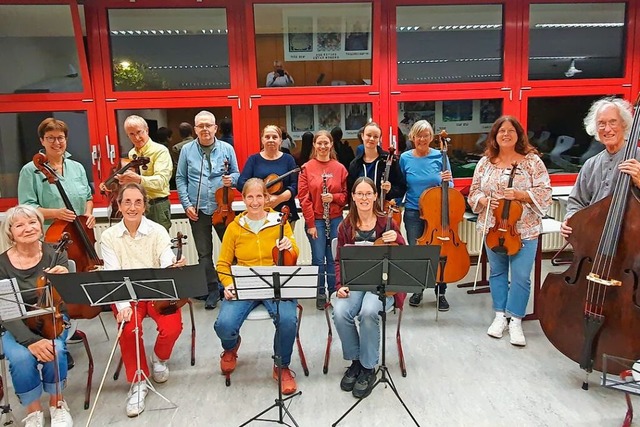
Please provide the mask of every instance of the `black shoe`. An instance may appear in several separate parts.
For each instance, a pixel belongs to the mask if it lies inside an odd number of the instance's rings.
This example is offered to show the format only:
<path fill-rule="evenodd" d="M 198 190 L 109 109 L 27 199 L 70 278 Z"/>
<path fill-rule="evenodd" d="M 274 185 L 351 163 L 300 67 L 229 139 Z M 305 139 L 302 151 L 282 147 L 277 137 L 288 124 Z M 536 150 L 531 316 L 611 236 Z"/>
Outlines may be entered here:
<path fill-rule="evenodd" d="M 316 308 L 319 310 L 324 310 L 327 301 L 326 296 L 325 294 L 321 294 L 316 297 Z"/>
<path fill-rule="evenodd" d="M 340 384 L 340 388 L 344 391 L 351 392 L 354 388 L 356 382 L 362 368 L 361 364 L 360 364 L 359 360 L 354 360 L 351 365 L 346 371 L 342 378 Z"/>
<path fill-rule="evenodd" d="M 376 379 L 375 369 L 369 369 L 363 368 L 360 373 L 355 384 L 353 389 L 352 394 L 355 398 L 361 399 L 366 397 L 370 394 L 373 387 L 375 383 Z"/>
<path fill-rule="evenodd" d="M 78 333 L 76 330 L 72 336 L 67 339 L 67 343 L 73 344 L 76 343 L 82 342 L 82 337 Z"/>
<path fill-rule="evenodd" d="M 75 365 L 75 362 L 71 354 L 72 353 L 67 352 L 67 370 L 71 370 Z"/>
<path fill-rule="evenodd" d="M 217 306 L 219 294 L 217 291 L 213 291 L 215 292 L 210 293 L 207 298 L 205 304 L 205 309 L 208 310 L 212 310 L 216 308 Z"/>
<path fill-rule="evenodd" d="M 416 307 L 420 305 L 422 301 L 423 297 L 423 294 L 421 293 L 415 293 L 410 297 L 409 302 L 410 306 Z"/>
<path fill-rule="evenodd" d="M 440 295 L 438 301 L 438 310 L 444 312 L 449 311 L 450 307 L 450 306 L 447 300 L 444 295 Z"/>

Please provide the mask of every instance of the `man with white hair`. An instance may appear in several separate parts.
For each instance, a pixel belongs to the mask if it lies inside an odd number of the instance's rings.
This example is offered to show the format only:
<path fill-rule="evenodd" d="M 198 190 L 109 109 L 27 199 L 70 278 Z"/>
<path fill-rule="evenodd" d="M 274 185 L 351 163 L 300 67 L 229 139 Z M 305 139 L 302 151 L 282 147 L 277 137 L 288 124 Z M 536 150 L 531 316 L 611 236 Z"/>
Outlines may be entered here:
<path fill-rule="evenodd" d="M 282 61 L 276 60 L 273 64 L 274 70 L 267 74 L 266 83 L 266 87 L 279 87 L 294 86 L 294 80 L 292 76 L 284 69 Z"/>
<path fill-rule="evenodd" d="M 205 304 L 205 309 L 215 309 L 220 298 L 220 282 L 213 264 L 212 217 L 217 207 L 215 196 L 216 191 L 223 186 L 231 187 L 236 185 L 239 175 L 237 161 L 233 146 L 215 137 L 217 128 L 215 115 L 208 111 L 201 111 L 196 115 L 194 120 L 197 138 L 183 146 L 179 155 L 176 177 L 176 184 L 180 201 L 190 222 L 200 265 L 204 267 L 207 277 L 208 294 Z M 216 227 L 216 231 L 221 240 L 224 233 L 224 228 Z M 228 171 L 225 171 L 225 160 L 228 164 Z"/>

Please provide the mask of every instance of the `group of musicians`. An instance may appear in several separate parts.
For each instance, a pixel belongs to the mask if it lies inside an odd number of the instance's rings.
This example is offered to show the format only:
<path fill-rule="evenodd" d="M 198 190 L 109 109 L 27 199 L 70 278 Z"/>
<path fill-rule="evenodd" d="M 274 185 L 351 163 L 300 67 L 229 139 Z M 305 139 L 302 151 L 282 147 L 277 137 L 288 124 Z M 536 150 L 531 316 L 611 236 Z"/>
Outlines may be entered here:
<path fill-rule="evenodd" d="M 340 283 L 340 247 L 352 244 L 368 245 L 379 239 L 385 244 L 416 244 L 425 229 L 425 211 L 442 207 L 421 205 L 422 194 L 430 188 L 454 186 L 445 152 L 432 147 L 435 132 L 427 120 L 416 121 L 408 135 L 414 148 L 401 154 L 398 161 L 380 147 L 381 127 L 372 121 L 361 130 L 365 150 L 346 168 L 336 160 L 331 133 L 321 130 L 314 135 L 312 154 L 296 177 L 296 162 L 290 154 L 281 152 L 282 130 L 271 124 L 261 131 L 260 152 L 249 157 L 241 174 L 232 145 L 216 138 L 216 117 L 203 110 L 194 117 L 197 138 L 181 147 L 175 176 L 180 201 L 190 222 L 199 260 L 205 270 L 208 289 L 205 306 L 214 309 L 223 297 L 214 327 L 223 347 L 219 366 L 223 375 L 234 371 L 241 341 L 240 327 L 251 311 L 261 302 L 276 321 L 273 301 L 236 301 L 230 270 L 233 263 L 243 266 L 273 265 L 272 248 L 298 255 L 293 228 L 298 217 L 294 198 L 299 198 L 314 265 L 319 267 L 316 307 L 324 310 L 330 303 L 345 359 L 352 362 L 340 381 L 340 388 L 358 398 L 366 397 L 375 383 L 380 337 L 378 313 L 384 304 L 373 293 L 353 291 Z M 502 116 L 494 123 L 488 136 L 485 153 L 476 167 L 467 203 L 478 216 L 477 229 L 488 236 L 491 230 L 512 227 L 520 239 L 514 251 L 503 240 L 485 246 L 490 266 L 490 285 L 495 317 L 486 334 L 499 339 L 508 328 L 511 345 L 526 345 L 521 323 L 530 294 L 530 277 L 543 218 L 551 204 L 551 184 L 545 166 L 516 117 Z M 52 221 L 80 222 L 89 231 L 95 226 L 91 191 L 84 168 L 66 151 L 69 131 L 64 122 L 50 117 L 40 124 L 38 132 L 43 151 L 67 195 L 42 180 L 33 162 L 24 166 L 19 177 L 19 206 L 7 211 L 3 229 L 12 246 L 0 256 L 0 279 L 16 278 L 21 290 L 33 290 L 43 273 L 68 273 L 67 256 L 55 256 L 51 246 L 42 239 Z M 187 264 L 185 258 L 177 259 L 171 249 L 169 187 L 173 165 L 168 148 L 151 140 L 145 119 L 130 115 L 123 124 L 133 146 L 128 158 L 149 158 L 147 169 L 129 170 L 115 176 L 120 188 L 113 194 L 123 219 L 102 233 L 100 245 L 104 269 L 181 267 Z M 74 423 L 62 394 L 67 375 L 65 330 L 60 336 L 47 339 L 20 320 L 7 322 L 2 338 L 16 394 L 27 412 L 26 426 L 44 426 L 44 413 L 39 399 L 43 390 L 48 392 L 52 426 L 70 426 Z M 171 351 L 183 328 L 180 311 L 163 315 L 150 303 L 138 302 L 135 317 L 131 303 L 118 303 L 112 307 L 117 322 L 124 328 L 119 342 L 128 380 L 132 384 L 125 404 L 128 417 L 138 416 L 143 410 L 148 387 L 136 369 L 136 336 L 140 349 L 142 371 L 158 383 L 168 381 Z M 604 144 L 605 150 L 584 163 L 568 202 L 566 217 L 608 195 L 621 172 L 630 175 L 634 186 L 640 187 L 640 156 L 623 161 L 621 153 L 632 125 L 631 105 L 620 98 L 605 98 L 594 103 L 585 120 L 586 131 Z M 282 357 L 282 393 L 291 394 L 297 390 L 294 373 L 288 369 L 297 327 L 296 301 L 280 303 L 280 339 L 273 346 Z M 222 204 L 231 202 L 216 193 L 234 187 L 241 191 L 246 211 L 216 224 Z M 136 327 L 147 315 L 157 323 L 158 334 L 148 366 L 141 333 L 134 334 Z M 390 201 L 404 198 L 405 240 L 396 221 L 387 221 L 383 210 Z M 446 283 L 439 281 L 436 291 L 440 311 L 450 309 L 445 297 Z M 214 228 L 223 239 L 219 257 L 214 269 L 212 233 Z M 279 235 L 279 212 L 285 205 L 291 209 L 290 221 Z M 406 295 L 399 293 L 387 298 L 386 305 L 402 305 Z M 422 294 L 411 295 L 411 305 L 420 305 Z M 337 239 L 337 257 L 332 257 L 331 240 Z M 566 236 L 573 231 L 564 221 L 561 233 Z M 280 184 L 277 191 L 272 191 L 273 177 Z M 26 303 L 33 303 L 37 297 L 25 296 Z M 492 214 L 501 208 L 502 218 Z M 512 216 L 512 224 L 501 224 Z M 345 205 L 349 212 L 343 220 Z"/>

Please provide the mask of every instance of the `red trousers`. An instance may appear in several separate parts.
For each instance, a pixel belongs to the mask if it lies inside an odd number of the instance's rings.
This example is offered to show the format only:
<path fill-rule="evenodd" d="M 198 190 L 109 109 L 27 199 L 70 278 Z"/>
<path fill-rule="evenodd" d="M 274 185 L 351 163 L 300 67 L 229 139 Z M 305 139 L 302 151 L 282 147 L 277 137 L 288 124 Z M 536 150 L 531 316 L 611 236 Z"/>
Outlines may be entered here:
<path fill-rule="evenodd" d="M 119 340 L 122 358 L 126 372 L 128 382 L 133 382 L 137 368 L 136 355 L 136 340 L 135 331 L 136 325 L 139 325 L 140 367 L 147 377 L 150 376 L 145 349 L 144 347 L 142 321 L 147 315 L 156 322 L 158 334 L 154 348 L 154 352 L 159 359 L 164 360 L 170 359 L 173 348 L 183 328 L 181 310 L 176 311 L 176 313 L 167 315 L 161 315 L 156 311 L 151 302 L 146 301 L 142 301 L 137 304 L 137 322 L 135 308 L 133 308 L 134 303 L 132 303 L 133 314 L 130 321 L 125 323 L 122 334 Z M 112 305 L 112 310 L 117 313 L 116 305 Z M 136 381 L 140 381 L 140 378 L 135 378 Z"/>

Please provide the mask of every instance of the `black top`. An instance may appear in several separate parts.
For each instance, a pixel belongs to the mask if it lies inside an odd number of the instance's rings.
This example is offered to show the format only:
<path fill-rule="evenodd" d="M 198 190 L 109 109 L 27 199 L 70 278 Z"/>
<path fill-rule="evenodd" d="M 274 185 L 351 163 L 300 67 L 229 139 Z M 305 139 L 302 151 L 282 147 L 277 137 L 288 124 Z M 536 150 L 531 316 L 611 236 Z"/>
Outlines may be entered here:
<path fill-rule="evenodd" d="M 353 160 L 349 166 L 348 171 L 348 193 L 351 195 L 353 185 L 358 178 L 366 175 L 374 181 L 377 193 L 380 194 L 381 190 L 381 181 L 385 171 L 387 156 L 390 154 L 377 146 L 378 156 L 372 163 L 368 170 L 364 160 L 364 152 Z M 397 158 L 391 165 L 389 176 L 389 181 L 391 184 L 391 189 L 386 195 L 385 199 L 390 200 L 403 197 L 406 191 L 406 181 L 400 170 Z"/>

